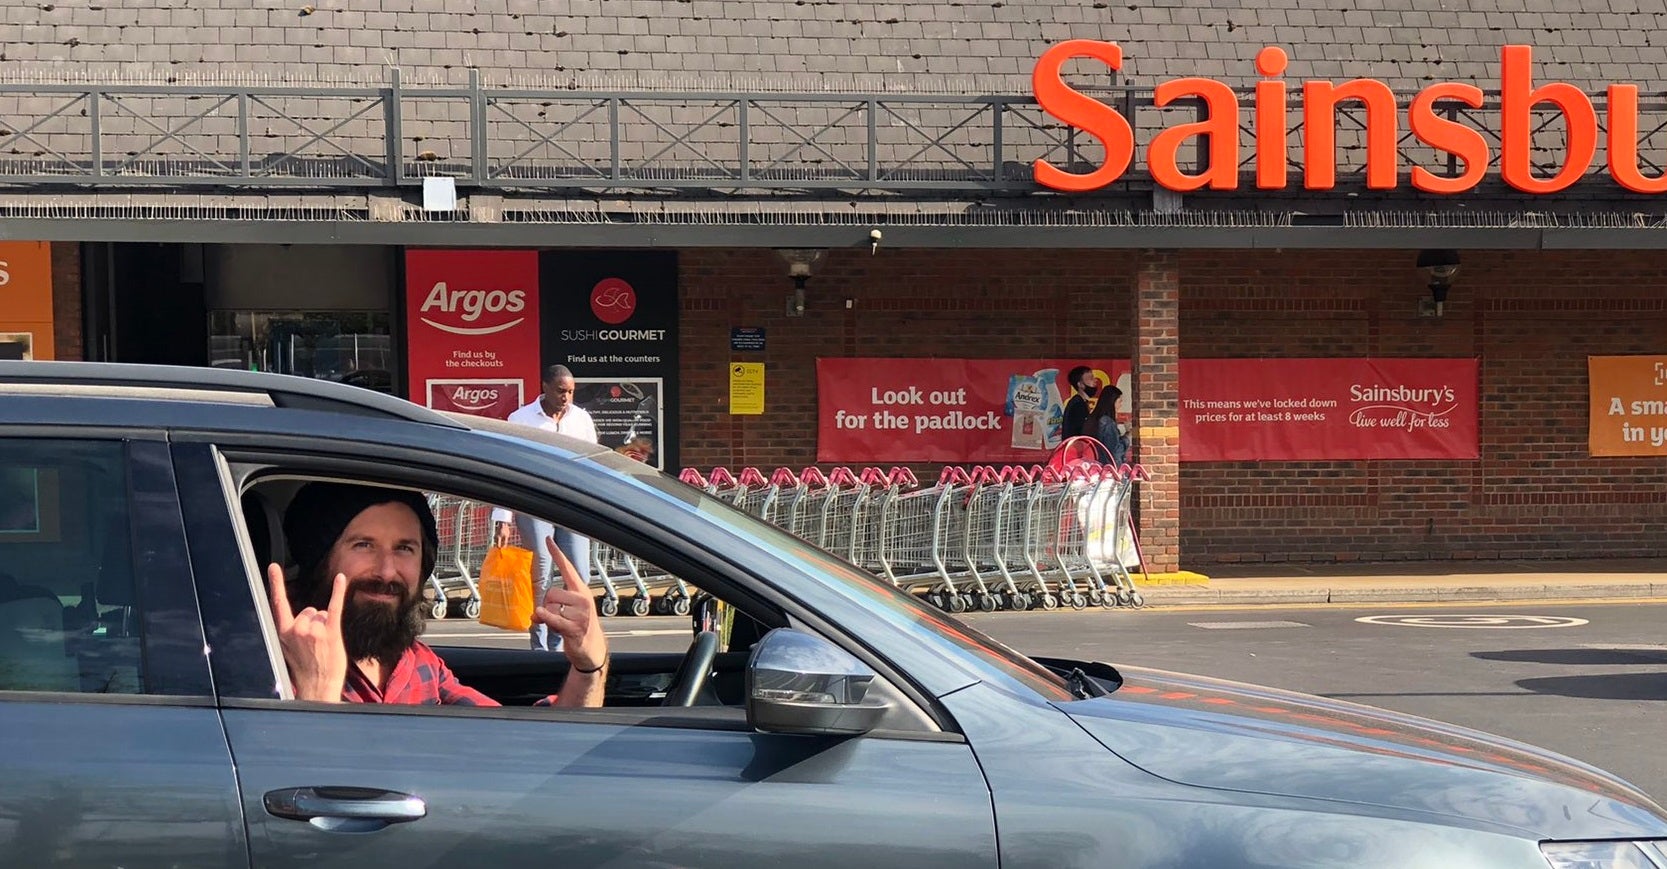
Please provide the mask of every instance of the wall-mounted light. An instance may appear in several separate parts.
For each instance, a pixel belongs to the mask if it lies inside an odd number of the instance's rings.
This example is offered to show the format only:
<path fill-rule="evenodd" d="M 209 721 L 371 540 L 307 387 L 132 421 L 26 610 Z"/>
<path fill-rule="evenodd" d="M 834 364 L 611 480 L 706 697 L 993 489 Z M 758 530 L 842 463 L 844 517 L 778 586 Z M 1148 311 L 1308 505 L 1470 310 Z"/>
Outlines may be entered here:
<path fill-rule="evenodd" d="M 1457 250 L 1443 249 L 1428 249 L 1420 251 L 1417 261 L 1417 267 L 1429 276 L 1428 286 L 1433 304 L 1433 316 L 1441 317 L 1449 289 L 1456 278 L 1460 267 L 1460 258 Z"/>
<path fill-rule="evenodd" d="M 801 249 L 779 248 L 774 251 L 788 266 L 788 275 L 794 282 L 794 289 L 787 302 L 786 314 L 790 317 L 803 316 L 806 302 L 806 284 L 812 275 L 813 269 L 825 256 L 826 251 L 821 249 Z"/>

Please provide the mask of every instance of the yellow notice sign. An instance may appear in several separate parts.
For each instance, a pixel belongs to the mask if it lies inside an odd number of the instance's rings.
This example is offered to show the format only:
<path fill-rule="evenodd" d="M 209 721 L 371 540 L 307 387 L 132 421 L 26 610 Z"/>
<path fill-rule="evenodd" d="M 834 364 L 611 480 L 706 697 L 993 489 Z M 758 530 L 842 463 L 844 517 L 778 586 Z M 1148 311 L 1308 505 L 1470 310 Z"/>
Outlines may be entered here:
<path fill-rule="evenodd" d="M 765 413 L 765 367 L 764 363 L 740 362 L 732 362 L 729 367 L 730 371 L 730 414 L 735 415 L 757 415 Z"/>
<path fill-rule="evenodd" d="M 1589 431 L 1590 455 L 1595 456 L 1667 456 L 1667 356 L 1633 356 L 1589 357 L 1590 408 Z"/>

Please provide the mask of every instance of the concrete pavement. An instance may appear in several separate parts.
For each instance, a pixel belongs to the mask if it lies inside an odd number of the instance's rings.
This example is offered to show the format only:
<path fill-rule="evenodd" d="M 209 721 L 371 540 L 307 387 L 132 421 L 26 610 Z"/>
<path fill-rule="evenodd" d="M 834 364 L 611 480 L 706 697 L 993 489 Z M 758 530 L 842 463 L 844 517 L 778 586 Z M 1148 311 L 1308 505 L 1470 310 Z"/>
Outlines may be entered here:
<path fill-rule="evenodd" d="M 1653 559 L 1590 559 L 1561 561 L 1419 562 L 1248 565 L 1221 565 L 1205 570 L 1207 581 L 1190 584 L 1141 585 L 1148 606 L 1164 606 L 1502 601 L 1518 602 L 1629 599 L 1667 599 L 1667 558 Z"/>

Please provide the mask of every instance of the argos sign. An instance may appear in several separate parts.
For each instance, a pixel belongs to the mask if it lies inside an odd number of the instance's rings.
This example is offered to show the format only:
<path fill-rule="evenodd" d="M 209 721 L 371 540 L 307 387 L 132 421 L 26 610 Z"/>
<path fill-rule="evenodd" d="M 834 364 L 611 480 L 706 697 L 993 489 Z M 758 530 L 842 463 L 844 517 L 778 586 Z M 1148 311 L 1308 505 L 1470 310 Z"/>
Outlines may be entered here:
<path fill-rule="evenodd" d="M 1248 125 L 1237 93 L 1224 82 L 1194 76 L 1159 83 L 1153 101 L 1159 108 L 1183 99 L 1202 101 L 1204 119 L 1169 126 L 1146 143 L 1146 165 L 1155 184 L 1176 191 L 1237 189 L 1240 182 L 1240 129 L 1253 132 L 1255 187 L 1274 190 L 1287 188 L 1288 135 L 1294 110 L 1301 115 L 1303 188 L 1323 191 L 1335 187 L 1337 111 L 1339 103 L 1363 103 L 1366 117 L 1366 183 L 1372 189 L 1394 189 L 1400 181 L 1401 106 L 1396 95 L 1380 80 L 1356 79 L 1340 83 L 1321 80 L 1300 83 L 1299 107 L 1291 105 L 1291 86 L 1282 78 L 1289 64 L 1285 50 L 1267 46 L 1257 54 L 1254 65 L 1262 77 L 1253 90 Z M 1438 113 L 1437 102 L 1458 103 L 1476 110 L 1484 106 L 1483 90 L 1468 83 L 1439 82 L 1422 89 L 1405 104 L 1405 123 L 1411 138 L 1454 157 L 1463 170 L 1452 178 L 1413 166 L 1409 178 L 1412 187 L 1428 193 L 1455 194 L 1471 190 L 1481 181 L 1497 151 L 1500 179 L 1527 194 L 1551 194 L 1564 190 L 1585 176 L 1594 160 L 1601 128 L 1606 138 L 1608 175 L 1621 186 L 1636 193 L 1667 193 L 1667 173 L 1647 177 L 1638 166 L 1639 88 L 1631 84 L 1609 84 L 1603 127 L 1591 98 L 1574 85 L 1562 82 L 1534 83 L 1531 46 L 1510 45 L 1502 47 L 1499 86 L 1499 130 L 1480 130 Z M 1063 79 L 1064 64 L 1075 59 L 1094 59 L 1115 70 L 1121 69 L 1124 54 L 1117 44 L 1090 40 L 1069 40 L 1042 54 L 1033 70 L 1033 93 L 1044 113 L 1103 142 L 1105 163 L 1086 173 L 1067 172 L 1039 158 L 1032 167 L 1036 183 L 1060 191 L 1086 193 L 1120 180 L 1133 160 L 1137 144 L 1130 121 L 1111 106 L 1071 88 Z M 1561 114 L 1566 130 L 1561 167 L 1549 177 L 1536 172 L 1531 151 L 1539 124 L 1534 114 L 1549 108 Z M 1182 147 L 1192 151 L 1195 136 L 1204 139 L 1208 155 L 1201 172 L 1183 171 Z"/>
<path fill-rule="evenodd" d="M 503 418 L 537 394 L 540 363 L 539 268 L 537 251 L 499 250 L 412 250 L 406 251 L 406 294 L 409 394 L 413 400 L 435 409 Z"/>
<path fill-rule="evenodd" d="M 472 326 L 450 325 L 443 321 L 453 318 L 441 315 L 460 315 L 455 318 L 462 323 L 476 323 L 484 315 L 505 312 L 512 314 L 524 312 L 527 290 L 451 289 L 446 281 L 437 281 L 419 308 L 422 321 L 437 329 L 459 335 L 476 335 L 491 334 L 511 329 L 525 320 L 520 317 L 494 325 Z"/>

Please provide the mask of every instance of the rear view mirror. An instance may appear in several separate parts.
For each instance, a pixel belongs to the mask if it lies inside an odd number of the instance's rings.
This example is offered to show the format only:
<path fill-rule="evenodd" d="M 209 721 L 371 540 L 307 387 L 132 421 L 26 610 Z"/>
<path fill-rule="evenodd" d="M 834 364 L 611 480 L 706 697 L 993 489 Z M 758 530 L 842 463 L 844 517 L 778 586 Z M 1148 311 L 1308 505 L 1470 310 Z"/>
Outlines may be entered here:
<path fill-rule="evenodd" d="M 826 735 L 860 735 L 875 728 L 888 709 L 886 703 L 865 701 L 876 674 L 861 661 L 829 642 L 811 634 L 788 628 L 772 629 L 754 648 L 746 670 L 747 714 L 749 725 L 761 732 Z"/>

